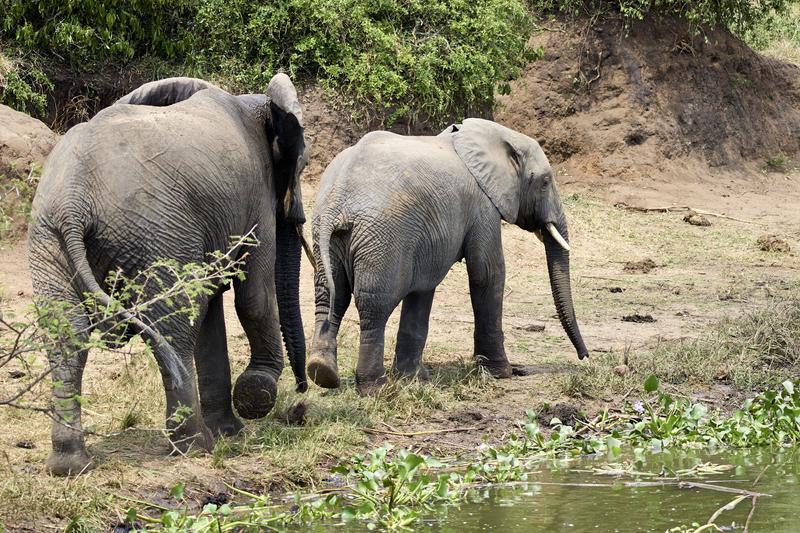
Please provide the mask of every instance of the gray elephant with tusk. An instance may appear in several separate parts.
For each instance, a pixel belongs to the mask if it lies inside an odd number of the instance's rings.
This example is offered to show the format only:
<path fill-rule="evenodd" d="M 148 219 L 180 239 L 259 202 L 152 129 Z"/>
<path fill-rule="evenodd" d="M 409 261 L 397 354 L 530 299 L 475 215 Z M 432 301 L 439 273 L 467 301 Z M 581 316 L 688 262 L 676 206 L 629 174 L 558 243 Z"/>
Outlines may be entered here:
<path fill-rule="evenodd" d="M 571 295 L 567 225 L 551 167 L 539 144 L 531 138 L 490 121 L 472 118 L 448 128 L 438 136 L 422 137 L 402 136 L 387 132 L 372 132 L 334 158 L 323 175 L 313 215 L 313 238 L 317 267 L 315 277 L 316 314 L 314 340 L 308 364 L 309 377 L 321 387 L 339 387 L 336 340 L 340 323 L 353 295 L 360 319 L 360 342 L 356 375 L 358 391 L 370 394 L 384 383 L 384 330 L 389 315 L 402 300 L 402 308 L 394 361 L 394 373 L 426 379 L 428 374 L 421 362 L 435 290 L 453 263 L 465 258 L 475 322 L 474 348 L 478 363 L 499 379 L 513 375 L 505 352 L 502 321 L 505 270 L 501 240 L 501 219 L 535 233 L 544 243 L 553 297 L 560 320 L 580 359 L 588 355 L 575 316 Z"/>
<path fill-rule="evenodd" d="M 181 451 L 196 448 L 210 450 L 216 435 L 233 435 L 243 427 L 231 408 L 247 419 L 262 417 L 273 407 L 283 366 L 282 336 L 301 393 L 307 388 L 305 369 L 305 342 L 299 304 L 299 279 L 304 215 L 299 178 L 308 157 L 302 115 L 294 86 L 284 73 L 273 77 L 265 94 L 234 96 L 200 79 L 174 78 L 145 84 L 65 135 L 47 160 L 34 202 L 28 239 L 30 268 L 37 302 L 57 300 L 67 303 L 70 339 L 48 353 L 52 370 L 55 416 L 52 433 L 53 450 L 46 467 L 56 475 L 78 474 L 93 465 L 84 444 L 79 397 L 88 348 L 86 341 L 93 328 L 120 330 L 119 345 L 137 332 L 150 342 L 160 368 L 166 393 L 167 424 L 174 446 Z M 234 250 L 244 261 L 245 278 L 233 280 L 236 312 L 251 345 L 251 361 L 232 389 L 223 308 L 224 285 L 213 287 L 211 295 L 197 295 L 199 316 L 193 321 L 159 301 L 137 316 L 122 315 L 127 320 L 110 328 L 97 321 L 91 310 L 80 307 L 86 292 L 107 308 L 115 294 L 105 281 L 109 272 L 120 271 L 131 279 L 161 257 L 183 264 L 206 262 L 213 251 L 227 250 L 231 236 L 247 234 L 253 227 L 260 246 Z M 156 283 L 145 284 L 145 302 L 160 291 Z M 167 287 L 172 279 L 167 272 L 159 274 Z"/>

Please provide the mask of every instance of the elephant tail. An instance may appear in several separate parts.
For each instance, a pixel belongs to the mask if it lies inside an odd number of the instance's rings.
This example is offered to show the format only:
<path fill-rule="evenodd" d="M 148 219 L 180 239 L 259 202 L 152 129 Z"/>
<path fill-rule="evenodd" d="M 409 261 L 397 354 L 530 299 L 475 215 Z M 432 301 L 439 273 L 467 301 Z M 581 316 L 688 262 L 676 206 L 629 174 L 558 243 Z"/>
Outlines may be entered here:
<path fill-rule="evenodd" d="M 333 272 L 330 251 L 330 243 L 334 234 L 341 234 L 352 229 L 352 223 L 347 220 L 345 212 L 334 208 L 334 212 L 323 218 L 319 225 L 319 229 L 317 241 L 319 249 L 319 254 L 326 283 L 328 287 L 329 299 L 328 324 L 333 319 L 336 288 Z"/>
<path fill-rule="evenodd" d="M 169 377 L 174 387 L 180 387 L 186 374 L 186 369 L 176 352 L 160 333 L 124 308 L 116 313 L 121 319 L 129 324 L 139 333 L 151 342 L 155 356 L 161 367 Z M 76 270 L 77 277 L 84 286 L 87 292 L 92 293 L 97 302 L 108 308 L 112 306 L 112 298 L 102 288 L 95 277 L 88 260 L 82 232 L 76 227 L 70 227 L 63 232 L 68 256 Z"/>
<path fill-rule="evenodd" d="M 329 220 L 320 226 L 318 239 L 319 253 L 326 282 L 328 288 L 329 300 L 328 323 L 330 323 L 333 317 L 334 304 L 335 300 L 335 286 L 330 255 L 330 240 L 336 228 L 336 220 Z"/>

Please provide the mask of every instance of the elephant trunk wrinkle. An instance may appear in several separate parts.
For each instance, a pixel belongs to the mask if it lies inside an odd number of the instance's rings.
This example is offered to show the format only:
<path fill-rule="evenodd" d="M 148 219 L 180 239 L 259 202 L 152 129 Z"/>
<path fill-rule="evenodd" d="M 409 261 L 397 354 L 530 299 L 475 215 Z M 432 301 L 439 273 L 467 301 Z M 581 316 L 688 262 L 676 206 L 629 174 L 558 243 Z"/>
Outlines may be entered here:
<path fill-rule="evenodd" d="M 544 233 L 548 269 L 553 297 L 559 319 L 564 329 L 575 348 L 580 359 L 589 355 L 586 348 L 579 329 L 575 315 L 571 292 L 569 261 L 569 252 L 564 249 L 550 233 Z M 566 235 L 566 226 L 565 224 L 559 233 Z"/>
<path fill-rule="evenodd" d="M 296 388 L 298 392 L 304 392 L 308 387 L 305 367 L 306 349 L 299 299 L 299 280 L 302 249 L 302 243 L 294 224 L 281 218 L 276 223 L 276 289 L 281 330 L 292 369 L 296 379 Z"/>

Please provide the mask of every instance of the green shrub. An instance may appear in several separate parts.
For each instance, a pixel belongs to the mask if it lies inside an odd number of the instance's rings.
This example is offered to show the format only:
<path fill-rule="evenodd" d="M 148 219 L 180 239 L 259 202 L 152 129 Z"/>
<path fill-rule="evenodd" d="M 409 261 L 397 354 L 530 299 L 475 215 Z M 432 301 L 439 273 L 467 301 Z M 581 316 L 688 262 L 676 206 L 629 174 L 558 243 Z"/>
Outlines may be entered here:
<path fill-rule="evenodd" d="M 695 2 L 684 0 L 529 0 L 529 4 L 533 10 L 547 12 L 557 11 L 574 15 L 583 13 L 594 14 L 612 10 L 619 12 L 627 22 L 642 20 L 651 15 L 662 16 L 677 16 L 688 20 L 695 29 L 702 26 L 719 27 L 727 27 L 740 34 L 755 27 L 776 12 L 782 12 L 793 0 L 701 0 Z"/>
<path fill-rule="evenodd" d="M 749 45 L 755 49 L 784 60 L 800 64 L 800 2 L 795 0 L 783 11 L 773 13 L 743 33 L 742 37 Z"/>
<path fill-rule="evenodd" d="M 497 85 L 517 76 L 530 57 L 525 48 L 530 32 L 529 19 L 523 3 L 518 0 L 411 0 L 400 2 L 393 0 L 277 0 L 268 5 L 241 0 L 202 0 L 195 22 L 194 60 L 210 70 L 218 64 L 235 84 L 251 85 L 256 82 L 264 83 L 275 70 L 283 68 L 296 78 L 316 77 L 322 85 L 349 96 L 358 105 L 376 106 L 396 117 L 411 114 L 437 118 L 491 105 Z"/>
<path fill-rule="evenodd" d="M 131 59 L 138 54 L 151 53 L 166 57 L 173 57 L 182 53 L 182 40 L 176 39 L 180 23 L 192 14 L 193 0 L 0 0 L 0 31 L 23 47 L 54 53 L 77 64 L 87 61 L 101 61 L 109 59 Z"/>
<path fill-rule="evenodd" d="M 38 66 L 37 61 L 29 58 L 25 60 L 13 59 L 0 52 L 0 103 L 25 112 L 43 114 L 47 103 L 47 93 L 53 90 L 53 85 L 44 73 Z"/>

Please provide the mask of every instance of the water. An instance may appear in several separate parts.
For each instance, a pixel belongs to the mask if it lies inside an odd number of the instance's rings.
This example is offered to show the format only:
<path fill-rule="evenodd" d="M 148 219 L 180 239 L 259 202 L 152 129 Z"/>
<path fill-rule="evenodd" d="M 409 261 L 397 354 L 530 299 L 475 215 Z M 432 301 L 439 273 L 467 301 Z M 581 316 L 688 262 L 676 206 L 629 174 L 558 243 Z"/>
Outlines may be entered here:
<path fill-rule="evenodd" d="M 456 506 L 441 507 L 426 514 L 421 522 L 413 524 L 412 531 L 467 533 L 491 531 L 532 533 L 537 532 L 664 532 L 672 527 L 705 524 L 716 510 L 735 499 L 739 495 L 697 488 L 688 489 L 673 486 L 628 487 L 625 482 L 653 482 L 655 477 L 628 475 L 616 477 L 598 473 L 595 469 L 607 468 L 610 462 L 631 464 L 633 458 L 583 459 L 546 463 L 530 475 L 528 483 L 507 487 L 498 486 L 478 489 L 469 494 L 466 501 Z M 753 491 L 772 495 L 758 498 L 749 532 L 800 533 L 800 454 L 791 449 L 777 450 L 764 449 L 714 454 L 686 451 L 648 455 L 638 467 L 639 471 L 672 477 L 671 472 L 693 468 L 703 463 L 732 466 L 728 471 L 684 479 Z M 714 522 L 725 531 L 742 531 L 751 507 L 751 499 L 747 498 L 730 511 L 725 512 Z M 351 522 L 334 528 L 342 531 L 367 531 L 365 525 Z M 612 486 L 577 486 L 583 484 L 599 484 Z"/>
<path fill-rule="evenodd" d="M 558 465 L 555 469 L 545 468 L 530 477 L 536 481 L 511 488 L 491 488 L 481 491 L 474 500 L 446 510 L 446 517 L 439 513 L 430 516 L 414 530 L 466 533 L 488 531 L 517 532 L 663 532 L 673 527 L 696 523 L 705 524 L 715 511 L 738 496 L 733 494 L 701 489 L 686 489 L 675 486 L 643 487 L 627 487 L 622 483 L 635 480 L 629 476 L 615 478 L 588 471 L 598 466 L 597 461 L 581 460 Z M 793 451 L 749 450 L 745 452 L 708 455 L 681 453 L 649 455 L 642 471 L 657 472 L 691 468 L 702 462 L 733 465 L 730 471 L 701 477 L 700 482 L 721 481 L 718 485 L 767 493 L 773 496 L 758 498 L 750 527 L 750 532 L 800 532 L 800 454 Z M 741 531 L 751 509 L 751 498 L 738 504 L 734 510 L 725 512 L 715 522 L 726 531 Z M 545 483 L 612 484 L 612 487 L 587 487 L 551 485 Z M 647 477 L 637 477 L 635 481 L 653 481 Z M 753 481 L 760 476 L 758 483 L 753 487 Z"/>

